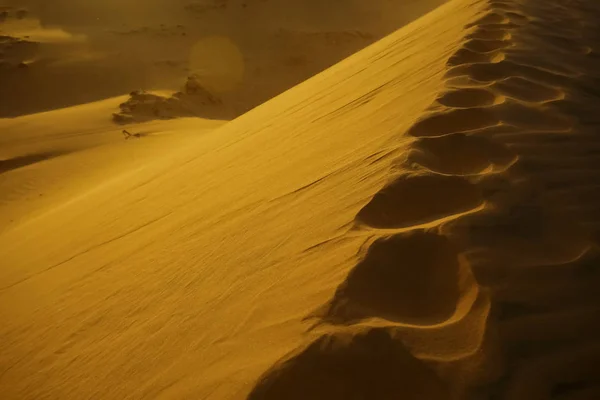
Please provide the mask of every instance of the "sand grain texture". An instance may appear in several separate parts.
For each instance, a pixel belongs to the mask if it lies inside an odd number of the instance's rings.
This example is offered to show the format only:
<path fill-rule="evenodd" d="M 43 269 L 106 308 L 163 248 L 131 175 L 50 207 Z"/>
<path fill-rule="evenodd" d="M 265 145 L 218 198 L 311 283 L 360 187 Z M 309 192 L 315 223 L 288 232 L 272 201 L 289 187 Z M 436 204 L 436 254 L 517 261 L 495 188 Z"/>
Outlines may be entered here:
<path fill-rule="evenodd" d="M 598 137 L 600 5 L 586 0 L 451 0 L 396 32 L 230 122 L 181 118 L 135 124 L 135 139 L 123 139 L 106 110 L 132 106 L 125 97 L 0 122 L 1 143 L 0 261 L 0 390 L 7 399 L 74 398 L 184 398 L 268 400 L 419 399 L 480 399 L 497 400 L 596 399 L 600 382 L 600 297 L 597 289 L 600 282 L 600 141 Z M 225 2 L 189 6 L 200 15 L 229 7 Z M 42 189 L 48 193 L 46 200 L 30 199 Z M 82 132 L 77 117 L 94 125 Z M 53 128 L 35 129 L 51 121 L 62 122 Z M 144 103 L 147 93 L 135 93 L 134 100 Z"/>

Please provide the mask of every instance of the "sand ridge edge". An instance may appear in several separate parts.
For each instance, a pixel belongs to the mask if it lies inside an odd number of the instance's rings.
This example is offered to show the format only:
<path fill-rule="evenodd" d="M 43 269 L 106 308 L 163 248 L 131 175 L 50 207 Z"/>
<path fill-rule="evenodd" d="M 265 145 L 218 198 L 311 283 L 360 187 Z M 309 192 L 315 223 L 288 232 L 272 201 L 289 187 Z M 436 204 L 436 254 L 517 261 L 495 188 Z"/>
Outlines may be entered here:
<path fill-rule="evenodd" d="M 464 44 L 448 61 L 447 91 L 441 94 L 429 111 L 406 132 L 416 138 L 407 160 L 401 160 L 394 178 L 357 214 L 357 229 L 384 229 L 329 302 L 312 316 L 321 324 L 338 326 L 338 333 L 328 333 L 273 367 L 257 385 L 249 399 L 343 399 L 351 396 L 392 399 L 401 393 L 408 398 L 548 399 L 593 398 L 598 392 L 599 341 L 582 332 L 599 328 L 600 298 L 595 294 L 598 281 L 598 212 L 594 202 L 598 193 L 592 179 L 598 178 L 597 140 L 585 119 L 593 114 L 589 87 L 595 87 L 598 60 L 594 47 L 600 37 L 591 27 L 600 17 L 600 8 L 585 1 L 561 1 L 551 5 L 540 1 L 489 0 L 487 13 L 468 26 Z M 393 386 L 399 379 L 390 374 L 404 358 L 391 349 L 376 362 L 369 359 L 392 343 L 421 360 L 429 367 L 403 366 L 411 378 L 402 388 Z M 428 341 L 413 336 L 435 338 L 453 347 L 467 336 L 470 349 L 445 360 Z M 484 202 L 483 208 L 447 221 L 442 219 L 477 207 Z M 576 194 L 566 190 L 567 181 L 581 190 Z M 479 323 L 479 334 L 464 334 Z M 409 228 L 428 221 L 434 226 Z M 470 327 L 455 329 L 469 319 Z M 557 28 L 549 24 L 561 20 Z"/>

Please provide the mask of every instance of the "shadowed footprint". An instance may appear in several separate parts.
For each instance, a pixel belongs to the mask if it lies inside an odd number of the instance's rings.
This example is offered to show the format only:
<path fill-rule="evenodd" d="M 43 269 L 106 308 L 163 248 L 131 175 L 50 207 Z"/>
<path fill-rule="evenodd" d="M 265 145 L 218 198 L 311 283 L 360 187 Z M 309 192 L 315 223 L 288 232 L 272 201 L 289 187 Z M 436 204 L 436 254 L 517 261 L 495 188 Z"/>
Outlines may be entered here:
<path fill-rule="evenodd" d="M 571 387 L 576 391 L 595 387 L 600 377 L 598 366 L 600 359 L 600 342 L 594 341 L 581 343 L 539 356 L 526 359 L 516 366 L 516 371 L 507 385 L 506 400 L 542 400 L 554 398 L 553 394 L 561 394 Z M 597 397 L 587 397 L 591 400 Z M 595 389 L 592 393 L 599 393 Z"/>
<path fill-rule="evenodd" d="M 507 31 L 517 29 L 520 27 L 519 25 L 511 22 L 506 22 L 504 23 L 497 23 L 481 24 L 480 27 L 484 29 L 489 30 Z"/>
<path fill-rule="evenodd" d="M 570 20 L 556 20 L 554 21 L 548 18 L 544 20 L 535 20 L 530 22 L 530 25 L 535 28 L 539 29 L 540 33 L 545 34 L 549 32 L 557 33 L 563 37 L 569 39 L 579 40 L 580 36 L 580 29 L 574 21 Z"/>
<path fill-rule="evenodd" d="M 537 47 L 543 48 L 546 56 L 537 58 L 533 63 L 530 56 L 530 50 L 526 48 L 516 49 L 511 52 L 510 57 L 511 61 L 518 65 L 529 68 L 534 67 L 542 71 L 552 73 L 569 78 L 579 78 L 583 76 L 580 66 L 578 66 L 574 63 L 564 63 L 564 56 L 571 56 L 574 54 L 564 54 L 564 52 L 554 51 L 543 44 L 533 44 Z"/>
<path fill-rule="evenodd" d="M 446 73 L 446 78 L 451 78 L 459 76 L 466 75 L 478 81 L 485 82 L 492 82 L 516 76 L 522 77 L 526 79 L 551 86 L 563 86 L 567 87 L 572 85 L 571 81 L 569 77 L 534 67 L 525 65 L 521 65 L 509 60 L 504 60 L 500 62 L 491 64 L 481 64 L 463 65 L 452 68 Z"/>
<path fill-rule="evenodd" d="M 537 83 L 521 77 L 510 77 L 508 78 L 497 82 L 492 86 L 496 91 L 508 97 L 523 101 L 536 103 L 557 100 L 564 98 L 564 94 L 562 90 Z"/>
<path fill-rule="evenodd" d="M 441 104 L 449 107 L 464 108 L 479 107 L 493 105 L 496 100 L 496 96 L 491 92 L 485 89 L 472 88 L 472 89 L 467 88 L 467 89 L 456 90 L 447 92 L 440 97 L 437 101 Z"/>
<path fill-rule="evenodd" d="M 466 48 L 461 48 L 455 54 L 449 58 L 447 65 L 450 66 L 455 66 L 467 64 L 480 63 L 496 63 L 502 61 L 505 57 L 501 52 L 484 54 L 475 52 Z"/>
<path fill-rule="evenodd" d="M 468 132 L 469 135 L 480 135 L 492 138 L 496 136 L 517 135 L 523 133 L 522 129 L 512 126 L 508 124 L 499 124 L 491 126 L 484 127 L 474 130 Z"/>
<path fill-rule="evenodd" d="M 506 60 L 501 62 L 492 64 L 488 63 L 481 63 L 461 65 L 452 68 L 445 73 L 445 78 L 448 79 L 464 76 L 468 76 L 470 78 L 480 82 L 492 82 L 506 78 L 512 75 L 513 70 L 512 70 L 510 65 L 506 64 Z"/>
<path fill-rule="evenodd" d="M 447 134 L 468 131 L 496 125 L 501 121 L 494 112 L 488 108 L 471 108 L 469 109 L 457 109 L 442 113 L 431 114 L 416 122 L 411 129 L 409 129 L 408 134 L 417 137 L 435 137 Z"/>
<path fill-rule="evenodd" d="M 527 23 L 530 22 L 530 18 L 522 14 L 515 12 L 506 12 L 504 15 L 508 18 L 513 22 L 522 25 Z"/>
<path fill-rule="evenodd" d="M 490 30 L 480 27 L 472 33 L 467 36 L 467 38 L 479 40 L 498 41 L 508 41 L 511 37 L 511 33 L 503 31 L 494 29 Z"/>
<path fill-rule="evenodd" d="M 431 174 L 427 175 L 411 175 L 407 174 L 399 177 L 392 183 L 380 190 L 362 210 L 357 215 L 358 221 L 374 228 L 404 228 L 427 223 L 476 209 L 483 203 L 478 188 L 463 178 Z"/>
<path fill-rule="evenodd" d="M 514 10 L 515 6 L 514 2 L 495 0 L 489 0 L 489 4 L 492 9 L 501 10 Z"/>
<path fill-rule="evenodd" d="M 488 53 L 507 48 L 513 44 L 509 41 L 505 40 L 487 40 L 475 39 L 471 39 L 465 43 L 464 47 L 475 52 L 484 53 Z"/>
<path fill-rule="evenodd" d="M 502 15 L 498 13 L 494 12 L 491 12 L 473 22 L 466 25 L 467 28 L 484 24 L 500 24 L 506 22 L 508 22 L 508 19 Z"/>
<path fill-rule="evenodd" d="M 515 160 L 515 155 L 502 145 L 492 142 L 486 138 L 469 136 L 462 134 L 454 134 L 436 138 L 425 138 L 416 142 L 410 155 L 409 159 L 434 172 L 449 174 L 462 175 L 478 174 L 489 168 L 504 168 Z"/>
<path fill-rule="evenodd" d="M 277 363 L 261 378 L 247 398 L 249 400 L 338 400 L 361 399 L 395 400 L 399 398 L 410 400 L 445 400 L 450 398 L 446 388 L 436 374 L 409 353 L 399 339 L 393 337 L 391 333 L 381 327 L 357 334 L 341 333 L 322 336 L 309 345 Z"/>
<path fill-rule="evenodd" d="M 583 43 L 582 44 L 580 39 L 575 39 L 552 34 L 550 34 L 543 38 L 545 43 L 562 51 L 570 53 L 583 54 L 589 54 L 590 48 Z"/>
<path fill-rule="evenodd" d="M 528 129 L 532 129 L 548 131 L 565 131 L 572 127 L 575 123 L 573 119 L 562 115 L 555 109 L 548 107 L 538 107 L 534 108 L 519 104 L 512 104 L 507 102 L 497 107 L 498 114 L 502 121 L 511 125 Z"/>
<path fill-rule="evenodd" d="M 455 312 L 462 292 L 468 288 L 460 286 L 471 284 L 469 267 L 446 237 L 424 232 L 414 232 L 377 240 L 370 248 L 365 258 L 351 271 L 346 280 L 338 289 L 332 301 L 325 307 L 324 318 L 334 323 L 350 323 L 364 318 L 377 317 L 396 322 L 420 325 L 431 325 L 448 320 Z"/>
<path fill-rule="evenodd" d="M 533 188 L 527 188 L 528 194 L 522 193 L 519 200 L 509 200 L 508 196 L 517 196 L 514 192 L 506 194 L 515 187 L 509 189 L 500 186 L 501 182 L 495 183 L 489 182 L 487 187 L 481 188 L 489 202 L 496 205 L 466 218 L 455 220 L 443 227 L 445 231 L 467 239 L 463 246 L 477 248 L 481 258 L 488 260 L 501 260 L 502 264 L 522 268 L 545 264 L 553 264 L 570 262 L 578 257 L 589 248 L 589 237 L 576 220 L 565 214 L 564 210 L 548 206 L 536 198 L 548 187 L 542 183 Z"/>
<path fill-rule="evenodd" d="M 475 80 L 466 75 L 462 75 L 457 77 L 448 79 L 445 81 L 445 85 L 449 88 L 454 89 L 477 88 L 486 88 L 490 86 L 490 82 L 483 82 Z"/>

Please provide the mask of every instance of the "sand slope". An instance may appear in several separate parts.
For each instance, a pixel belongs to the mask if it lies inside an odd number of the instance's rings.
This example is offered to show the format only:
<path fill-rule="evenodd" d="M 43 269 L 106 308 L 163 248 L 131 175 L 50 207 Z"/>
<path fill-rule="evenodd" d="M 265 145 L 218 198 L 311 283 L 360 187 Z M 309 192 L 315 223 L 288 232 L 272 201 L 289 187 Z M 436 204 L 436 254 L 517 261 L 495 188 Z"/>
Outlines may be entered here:
<path fill-rule="evenodd" d="M 8 119 L 0 119 L 0 221 L 0 231 L 4 231 L 60 205 L 122 175 L 134 173 L 148 163 L 186 147 L 191 139 L 200 137 L 226 123 L 218 120 L 182 119 L 178 121 L 141 123 L 125 130 L 134 136 L 129 137 L 123 133 L 123 127 L 114 124 L 109 117 L 110 113 L 126 97 L 120 97 L 65 109 Z"/>
<path fill-rule="evenodd" d="M 66 200 L 60 199 L 43 214 L 18 222 L 0 234 L 0 320 L 0 388 L 7 398 L 190 398 L 213 399 L 596 399 L 599 385 L 598 298 L 598 163 L 596 123 L 600 7 L 590 1 L 490 0 L 453 0 L 377 43 L 209 134 L 187 137 L 177 149 Z M 16 205 L 7 204 L 0 212 L 9 214 Z"/>
<path fill-rule="evenodd" d="M 8 397 L 86 397 L 88 392 L 100 397 L 242 398 L 248 395 L 261 375 L 287 353 L 321 336 L 321 331 L 306 332 L 315 322 L 302 319 L 325 304 L 356 261 L 362 257 L 359 251 L 372 232 L 346 235 L 358 211 L 385 181 L 393 153 L 407 142 L 401 135 L 440 91 L 446 60 L 459 45 L 462 28 L 480 8 L 458 2 L 456 16 L 464 21 L 441 26 L 446 10 L 441 10 L 302 85 L 180 150 L 87 191 L 30 222 L 26 222 L 2 234 L 1 318 L 8 323 L 2 326 L 2 388 Z M 32 374 L 50 361 L 49 375 Z M 413 41 L 428 43 L 428 50 L 412 45 Z M 434 36 L 426 27 L 438 24 L 440 28 Z"/>

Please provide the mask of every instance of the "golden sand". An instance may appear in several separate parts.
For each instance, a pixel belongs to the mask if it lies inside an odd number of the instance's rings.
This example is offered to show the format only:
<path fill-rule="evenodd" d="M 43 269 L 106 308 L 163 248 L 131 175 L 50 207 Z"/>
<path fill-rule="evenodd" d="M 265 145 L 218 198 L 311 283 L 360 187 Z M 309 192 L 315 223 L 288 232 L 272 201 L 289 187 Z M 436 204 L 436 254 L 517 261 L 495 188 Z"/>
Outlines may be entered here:
<path fill-rule="evenodd" d="M 198 93 L 137 93 L 46 112 L 0 120 L 0 397 L 10 399 L 233 399 L 246 400 L 444 399 L 571 400 L 600 398 L 600 251 L 600 139 L 598 132 L 600 5 L 590 0 L 452 0 L 420 6 L 434 10 L 287 91 L 281 80 L 244 104 L 285 91 L 233 120 L 199 118 L 197 110 L 221 110 L 229 104 L 225 95 L 217 104 L 202 90 L 203 105 L 183 119 L 179 107 Z M 207 8 L 198 1 L 191 9 L 202 12 L 221 10 L 223 1 Z M 112 121 L 124 109 L 131 119 Z M 235 65 L 223 75 L 240 77 Z"/>

